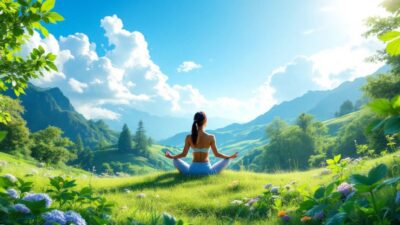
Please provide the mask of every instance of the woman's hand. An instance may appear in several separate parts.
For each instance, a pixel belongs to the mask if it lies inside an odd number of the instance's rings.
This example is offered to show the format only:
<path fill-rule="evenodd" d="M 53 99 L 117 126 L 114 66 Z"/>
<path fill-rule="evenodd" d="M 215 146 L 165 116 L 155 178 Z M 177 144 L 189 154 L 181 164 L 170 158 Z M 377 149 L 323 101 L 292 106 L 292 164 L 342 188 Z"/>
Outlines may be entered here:
<path fill-rule="evenodd" d="M 165 157 L 172 159 L 174 159 L 172 155 L 171 155 L 169 151 L 168 150 L 165 154 Z"/>
<path fill-rule="evenodd" d="M 232 155 L 227 158 L 229 159 L 233 159 L 237 157 L 238 156 L 238 152 L 237 152 Z"/>

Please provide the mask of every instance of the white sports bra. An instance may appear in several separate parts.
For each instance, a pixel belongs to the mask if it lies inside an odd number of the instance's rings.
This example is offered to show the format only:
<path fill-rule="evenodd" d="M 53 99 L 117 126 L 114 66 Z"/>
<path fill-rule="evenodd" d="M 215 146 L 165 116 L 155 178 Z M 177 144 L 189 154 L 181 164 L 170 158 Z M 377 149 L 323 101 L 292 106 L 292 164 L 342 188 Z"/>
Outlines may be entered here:
<path fill-rule="evenodd" d="M 210 148 L 194 148 L 192 147 L 193 152 L 197 152 L 208 153 L 208 152 Z"/>

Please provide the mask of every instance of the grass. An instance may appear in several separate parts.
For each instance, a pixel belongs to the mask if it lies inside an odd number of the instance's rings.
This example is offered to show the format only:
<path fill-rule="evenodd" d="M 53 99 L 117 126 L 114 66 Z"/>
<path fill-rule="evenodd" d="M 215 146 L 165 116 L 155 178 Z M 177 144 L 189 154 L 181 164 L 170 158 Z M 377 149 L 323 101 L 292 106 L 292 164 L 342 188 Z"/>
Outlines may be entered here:
<path fill-rule="evenodd" d="M 282 186 L 293 180 L 297 181 L 298 187 L 310 191 L 318 184 L 322 184 L 331 179 L 330 175 L 320 176 L 321 169 L 316 169 L 299 172 L 268 174 L 255 173 L 243 171 L 236 172 L 232 171 L 225 171 L 221 174 L 213 176 L 196 178 L 184 177 L 174 171 L 166 172 L 158 172 L 146 175 L 125 177 L 93 177 L 87 172 L 68 167 L 54 168 L 38 168 L 34 161 L 19 159 L 0 152 L 0 161 L 6 161 L 7 165 L 3 167 L 1 174 L 10 173 L 21 177 L 30 174 L 26 179 L 34 182 L 37 191 L 43 191 L 48 183 L 48 176 L 62 175 L 69 176 L 77 180 L 78 186 L 91 185 L 98 193 L 102 193 L 108 200 L 116 203 L 113 215 L 118 221 L 122 221 L 128 217 L 133 217 L 146 224 L 150 222 L 156 213 L 167 212 L 192 224 L 230 224 L 231 218 L 223 217 L 231 201 L 245 197 L 255 197 L 263 192 L 263 186 L 268 183 Z M 390 162 L 394 154 L 367 161 L 357 170 L 366 171 L 379 162 Z M 277 224 L 276 217 L 268 220 L 249 221 L 238 219 L 232 224 Z M 146 193 L 146 198 L 136 198 L 138 193 Z"/>

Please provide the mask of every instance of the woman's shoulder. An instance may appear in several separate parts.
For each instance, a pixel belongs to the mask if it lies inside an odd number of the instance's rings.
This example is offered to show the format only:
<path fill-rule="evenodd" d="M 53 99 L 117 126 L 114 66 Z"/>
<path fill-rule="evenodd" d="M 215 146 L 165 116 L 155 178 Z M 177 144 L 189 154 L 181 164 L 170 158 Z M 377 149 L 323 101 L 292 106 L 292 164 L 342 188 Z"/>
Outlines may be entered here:
<path fill-rule="evenodd" d="M 203 132 L 207 135 L 207 137 L 211 138 L 215 138 L 215 136 L 214 135 L 207 132 Z"/>

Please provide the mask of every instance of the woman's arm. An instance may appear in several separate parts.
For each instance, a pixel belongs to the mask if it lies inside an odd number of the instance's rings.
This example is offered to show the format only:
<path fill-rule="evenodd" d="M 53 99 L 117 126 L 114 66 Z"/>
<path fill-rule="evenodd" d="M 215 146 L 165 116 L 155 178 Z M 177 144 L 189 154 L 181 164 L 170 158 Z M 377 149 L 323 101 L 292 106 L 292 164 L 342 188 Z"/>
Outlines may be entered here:
<path fill-rule="evenodd" d="M 226 159 L 235 158 L 237 157 L 238 153 L 236 153 L 230 156 L 228 156 L 218 152 L 218 150 L 216 146 L 216 141 L 214 136 L 212 136 L 211 143 L 211 148 L 213 152 L 215 157 Z"/>
<path fill-rule="evenodd" d="M 174 156 L 172 155 L 168 152 L 167 151 L 165 155 L 167 158 L 176 159 L 186 157 L 186 156 L 188 153 L 190 147 L 189 138 L 191 136 L 187 136 L 185 140 L 185 143 L 184 148 L 182 152 L 182 153 L 179 154 Z"/>

